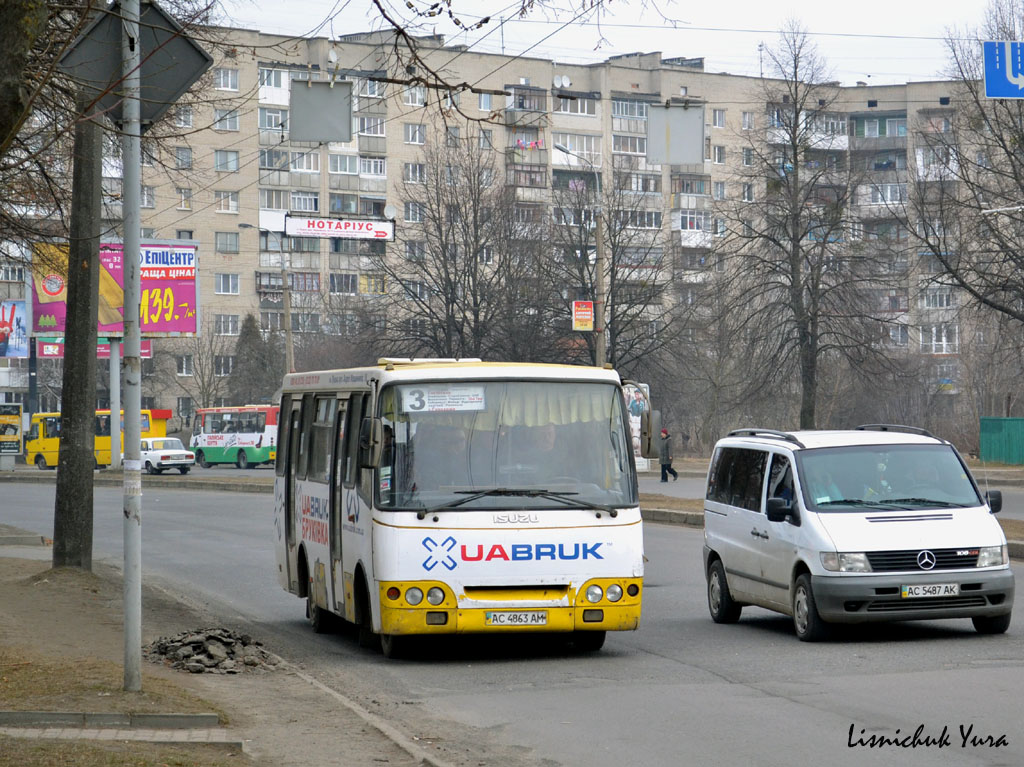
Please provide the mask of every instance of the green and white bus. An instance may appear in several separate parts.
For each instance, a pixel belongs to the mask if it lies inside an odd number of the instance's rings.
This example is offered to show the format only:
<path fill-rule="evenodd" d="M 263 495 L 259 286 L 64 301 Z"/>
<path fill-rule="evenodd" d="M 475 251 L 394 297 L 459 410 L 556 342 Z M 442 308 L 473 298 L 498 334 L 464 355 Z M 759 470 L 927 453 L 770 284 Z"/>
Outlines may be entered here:
<path fill-rule="evenodd" d="M 205 469 L 216 463 L 232 463 L 241 469 L 275 462 L 279 407 L 275 405 L 247 405 L 236 407 L 199 408 L 194 413 L 190 446 L 196 455 L 196 463 Z"/>

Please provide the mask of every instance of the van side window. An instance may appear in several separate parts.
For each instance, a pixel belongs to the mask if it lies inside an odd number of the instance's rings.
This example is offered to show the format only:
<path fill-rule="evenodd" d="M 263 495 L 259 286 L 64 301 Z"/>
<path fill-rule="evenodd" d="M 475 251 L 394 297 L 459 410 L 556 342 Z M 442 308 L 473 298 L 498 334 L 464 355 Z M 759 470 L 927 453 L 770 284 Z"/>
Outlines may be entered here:
<path fill-rule="evenodd" d="M 767 456 L 764 451 L 727 447 L 719 449 L 715 456 L 707 493 L 707 499 L 713 501 L 759 512 L 761 508 L 761 503 Z"/>
<path fill-rule="evenodd" d="M 789 460 L 787 456 L 780 454 L 773 454 L 769 474 L 768 498 L 781 498 L 791 503 L 794 496 L 794 482 Z"/>

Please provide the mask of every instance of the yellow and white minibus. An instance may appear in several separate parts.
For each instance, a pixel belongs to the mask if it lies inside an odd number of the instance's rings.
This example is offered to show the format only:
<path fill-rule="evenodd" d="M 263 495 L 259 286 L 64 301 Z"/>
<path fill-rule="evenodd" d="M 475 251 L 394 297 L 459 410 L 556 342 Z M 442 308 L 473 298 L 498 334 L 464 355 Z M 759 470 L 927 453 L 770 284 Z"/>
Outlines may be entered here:
<path fill-rule="evenodd" d="M 614 370 L 574 366 L 443 360 L 382 359 L 372 367 L 287 374 L 282 388 L 275 490 L 276 563 L 281 586 L 307 601 L 307 616 L 316 631 L 326 631 L 337 616 L 359 627 L 363 641 L 377 636 L 386 657 L 404 653 L 416 635 L 554 632 L 568 635 L 578 650 L 600 650 L 607 631 L 635 630 L 639 625 L 643 593 L 643 536 L 630 428 L 618 374 Z M 645 418 L 644 440 L 648 453 L 652 448 L 656 414 Z"/>

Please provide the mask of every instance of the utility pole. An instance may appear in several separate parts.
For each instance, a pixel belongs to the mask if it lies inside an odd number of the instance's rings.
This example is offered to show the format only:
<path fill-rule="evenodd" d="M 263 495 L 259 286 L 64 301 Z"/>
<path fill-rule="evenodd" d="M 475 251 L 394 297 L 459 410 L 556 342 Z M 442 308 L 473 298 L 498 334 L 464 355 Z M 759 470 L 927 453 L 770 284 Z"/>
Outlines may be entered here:
<path fill-rule="evenodd" d="M 594 326 L 595 335 L 595 366 L 602 367 L 607 363 L 605 316 L 606 292 L 605 275 L 607 267 L 603 209 L 601 202 L 600 176 L 595 166 L 590 160 L 560 144 L 556 143 L 555 148 L 564 153 L 575 157 L 589 166 L 594 173 L 595 181 L 595 222 L 596 252 L 595 275 Z"/>
<path fill-rule="evenodd" d="M 288 256 L 283 249 L 288 236 L 282 231 L 281 235 L 282 239 L 281 243 L 282 247 L 281 256 L 283 300 L 283 326 L 285 334 L 286 373 L 295 372 L 292 327 L 290 278 L 288 264 Z"/>

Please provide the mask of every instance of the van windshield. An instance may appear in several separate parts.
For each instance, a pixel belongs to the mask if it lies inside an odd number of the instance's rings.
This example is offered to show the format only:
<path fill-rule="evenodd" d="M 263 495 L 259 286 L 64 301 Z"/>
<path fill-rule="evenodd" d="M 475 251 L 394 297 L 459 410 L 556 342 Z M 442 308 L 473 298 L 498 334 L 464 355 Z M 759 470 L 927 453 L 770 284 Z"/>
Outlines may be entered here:
<path fill-rule="evenodd" d="M 869 445 L 814 449 L 799 451 L 801 491 L 807 507 L 821 511 L 900 510 L 911 509 L 977 507 L 983 504 L 960 458 L 950 445 Z"/>

